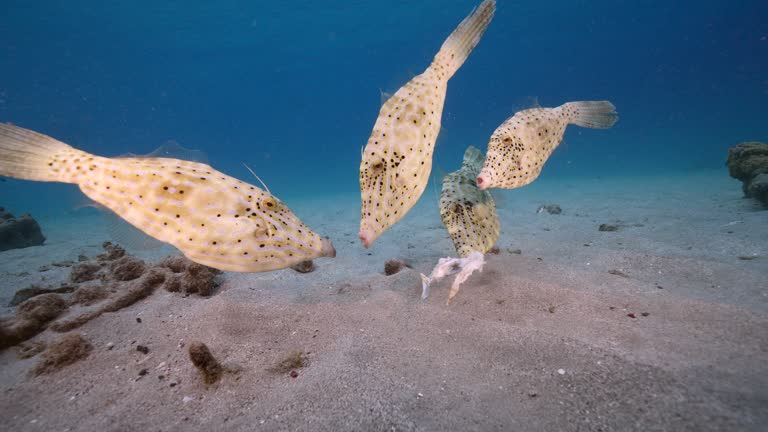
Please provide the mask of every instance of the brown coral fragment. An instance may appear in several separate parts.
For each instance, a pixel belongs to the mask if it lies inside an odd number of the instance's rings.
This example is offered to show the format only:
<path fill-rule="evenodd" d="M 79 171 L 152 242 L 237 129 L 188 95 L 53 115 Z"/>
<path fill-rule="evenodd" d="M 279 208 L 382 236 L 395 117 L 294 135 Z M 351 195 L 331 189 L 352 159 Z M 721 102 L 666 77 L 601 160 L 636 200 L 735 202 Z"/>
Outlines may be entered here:
<path fill-rule="evenodd" d="M 38 375 L 51 373 L 87 357 L 92 350 L 92 345 L 79 334 L 68 334 L 63 336 L 53 343 L 43 352 L 41 361 L 37 365 L 32 371 L 32 374 Z"/>
<path fill-rule="evenodd" d="M 213 384 L 219 380 L 224 370 L 221 365 L 212 354 L 207 346 L 203 342 L 195 341 L 189 344 L 189 357 L 195 367 L 196 367 L 203 377 L 205 384 L 209 385 Z"/>

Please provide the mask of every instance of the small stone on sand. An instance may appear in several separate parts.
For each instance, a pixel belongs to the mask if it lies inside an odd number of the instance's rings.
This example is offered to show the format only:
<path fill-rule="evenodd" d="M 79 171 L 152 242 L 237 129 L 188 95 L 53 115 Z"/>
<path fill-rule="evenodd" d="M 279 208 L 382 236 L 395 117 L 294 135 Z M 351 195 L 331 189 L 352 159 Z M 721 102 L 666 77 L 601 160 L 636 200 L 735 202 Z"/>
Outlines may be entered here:
<path fill-rule="evenodd" d="M 300 261 L 299 263 L 292 266 L 290 268 L 300 273 L 307 273 L 311 272 L 315 270 L 314 262 L 311 260 Z"/>

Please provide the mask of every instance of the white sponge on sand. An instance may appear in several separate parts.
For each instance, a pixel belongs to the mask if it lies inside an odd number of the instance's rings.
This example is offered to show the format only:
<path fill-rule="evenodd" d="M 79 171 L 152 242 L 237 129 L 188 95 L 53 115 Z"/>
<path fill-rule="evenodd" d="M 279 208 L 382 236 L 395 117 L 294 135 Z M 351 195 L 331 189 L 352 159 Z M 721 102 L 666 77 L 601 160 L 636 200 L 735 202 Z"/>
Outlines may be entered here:
<path fill-rule="evenodd" d="M 478 252 L 473 252 L 465 258 L 441 258 L 429 277 L 421 273 L 422 283 L 422 300 L 426 299 L 429 294 L 429 290 L 431 282 L 437 282 L 450 275 L 458 273 L 452 285 L 447 302 L 448 305 L 458 292 L 460 285 L 465 282 L 470 275 L 476 271 L 482 271 L 485 262 L 483 253 Z"/>

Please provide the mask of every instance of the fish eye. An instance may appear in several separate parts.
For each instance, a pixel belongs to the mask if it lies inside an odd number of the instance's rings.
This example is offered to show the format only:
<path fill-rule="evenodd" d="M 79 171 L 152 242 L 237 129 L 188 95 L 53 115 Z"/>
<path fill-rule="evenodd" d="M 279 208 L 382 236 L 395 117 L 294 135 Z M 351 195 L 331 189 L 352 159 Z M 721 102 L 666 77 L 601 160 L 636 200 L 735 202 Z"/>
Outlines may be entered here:
<path fill-rule="evenodd" d="M 270 197 L 264 197 L 261 202 L 262 206 L 263 206 L 270 209 L 274 209 L 276 206 L 276 202 L 274 198 Z"/>
<path fill-rule="evenodd" d="M 383 167 L 383 163 L 380 161 L 375 163 L 370 167 L 375 170 L 381 170 Z"/>

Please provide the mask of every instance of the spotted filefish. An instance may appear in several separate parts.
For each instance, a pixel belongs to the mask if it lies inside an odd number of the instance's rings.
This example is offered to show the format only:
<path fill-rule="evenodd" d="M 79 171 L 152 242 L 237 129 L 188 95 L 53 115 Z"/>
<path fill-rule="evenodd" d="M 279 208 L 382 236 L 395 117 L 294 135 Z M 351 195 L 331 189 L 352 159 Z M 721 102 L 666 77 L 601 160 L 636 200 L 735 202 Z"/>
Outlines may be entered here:
<path fill-rule="evenodd" d="M 384 103 L 362 154 L 359 176 L 361 195 L 361 217 L 359 237 L 366 249 L 385 231 L 401 219 L 417 202 L 427 185 L 431 170 L 434 145 L 440 130 L 442 112 L 447 89 L 447 83 L 465 61 L 484 33 L 495 12 L 495 0 L 484 0 L 480 6 L 464 19 L 446 40 L 426 71 L 410 80 Z"/>
<path fill-rule="evenodd" d="M 519 111 L 499 126 L 492 135 L 489 142 L 486 157 L 481 171 L 477 178 L 477 184 L 480 189 L 497 188 L 512 189 L 524 186 L 534 181 L 539 175 L 546 161 L 562 140 L 566 127 L 570 124 L 588 128 L 600 129 L 611 128 L 619 118 L 614 106 L 610 101 L 582 101 L 566 103 L 556 108 L 535 108 Z"/>
<path fill-rule="evenodd" d="M 452 239 L 457 252 L 460 257 L 467 257 L 473 252 L 479 252 L 484 254 L 494 246 L 498 240 L 500 233 L 500 223 L 497 215 L 495 202 L 490 192 L 481 190 L 477 187 L 476 178 L 481 169 L 484 160 L 482 152 L 471 145 L 465 152 L 462 167 L 458 170 L 445 176 L 443 180 L 439 207 L 442 220 Z"/>
<path fill-rule="evenodd" d="M 285 204 L 268 192 L 220 172 L 205 164 L 169 158 L 143 158 L 139 157 L 113 158 L 100 157 L 77 149 L 43 134 L 7 124 L 0 124 L 0 175 L 27 180 L 72 183 L 77 184 L 84 194 L 153 238 L 173 245 L 192 261 L 221 270 L 239 272 L 258 272 L 282 269 L 308 259 L 336 256 L 331 241 L 318 235 L 302 223 Z"/>

